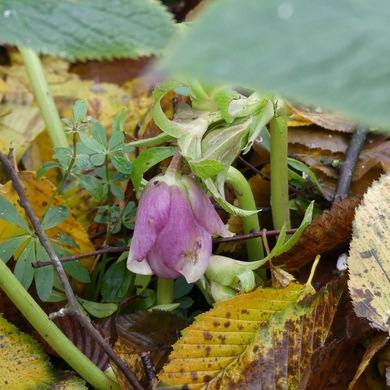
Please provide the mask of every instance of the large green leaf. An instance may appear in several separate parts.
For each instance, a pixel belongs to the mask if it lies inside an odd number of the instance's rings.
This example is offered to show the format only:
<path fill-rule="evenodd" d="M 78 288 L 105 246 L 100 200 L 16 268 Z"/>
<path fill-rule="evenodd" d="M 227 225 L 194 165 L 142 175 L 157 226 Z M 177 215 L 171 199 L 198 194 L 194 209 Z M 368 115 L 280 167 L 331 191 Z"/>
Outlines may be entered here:
<path fill-rule="evenodd" d="M 337 110 L 371 125 L 387 126 L 390 121 L 390 75 L 388 43 L 390 39 L 390 30 L 388 26 L 390 11 L 387 1 L 319 0 L 270 1 L 266 0 L 219 0 L 212 3 L 200 16 L 173 49 L 171 55 L 160 63 L 160 68 L 169 74 L 181 77 L 196 77 L 211 82 L 221 82 L 272 91 L 281 93 L 284 97 Z"/>
<path fill-rule="evenodd" d="M 0 40 L 8 44 L 26 46 L 40 53 L 60 56 L 72 60 L 77 59 L 81 60 L 120 57 L 134 57 L 161 53 L 162 49 L 167 45 L 174 32 L 174 24 L 172 18 L 157 0 L 117 0 L 113 2 L 102 0 L 81 0 L 77 1 L 63 0 L 48 1 L 2 0 L 0 4 L 1 21 L 0 26 Z"/>

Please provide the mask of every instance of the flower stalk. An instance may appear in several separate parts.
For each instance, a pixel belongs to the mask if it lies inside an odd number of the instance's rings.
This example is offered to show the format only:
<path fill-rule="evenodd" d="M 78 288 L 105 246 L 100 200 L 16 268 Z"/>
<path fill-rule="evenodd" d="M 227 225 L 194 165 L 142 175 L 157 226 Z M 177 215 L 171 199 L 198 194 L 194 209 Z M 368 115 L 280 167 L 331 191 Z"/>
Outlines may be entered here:
<path fill-rule="evenodd" d="M 240 207 L 245 210 L 256 210 L 256 206 L 252 191 L 248 182 L 239 170 L 231 166 L 228 170 L 225 181 L 233 187 Z M 256 237 L 251 239 L 246 240 L 247 252 L 249 261 L 255 261 L 265 257 L 264 253 L 263 244 L 261 237 Z M 260 225 L 257 213 L 253 215 L 242 217 L 242 221 L 244 230 L 244 234 L 248 234 L 254 231 L 260 231 Z M 265 281 L 267 280 L 266 271 L 262 270 L 257 274 Z"/>
<path fill-rule="evenodd" d="M 270 120 L 270 133 L 271 137 L 270 150 L 271 178 L 271 203 L 273 223 L 275 230 L 281 230 L 284 225 L 287 229 L 291 229 L 289 202 L 288 179 L 288 139 L 287 116 L 287 108 L 283 100 L 277 99 L 275 103 L 275 117 Z"/>

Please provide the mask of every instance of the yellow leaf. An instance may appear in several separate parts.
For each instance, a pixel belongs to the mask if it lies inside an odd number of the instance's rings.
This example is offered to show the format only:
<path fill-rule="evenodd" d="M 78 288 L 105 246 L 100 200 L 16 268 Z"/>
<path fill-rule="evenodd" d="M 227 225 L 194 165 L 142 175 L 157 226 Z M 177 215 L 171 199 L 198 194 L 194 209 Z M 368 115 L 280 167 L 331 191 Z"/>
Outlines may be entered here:
<path fill-rule="evenodd" d="M 3 110 L 13 110 L 10 114 L 0 119 L 0 151 L 7 156 L 10 148 L 14 148 L 14 153 L 18 162 L 34 140 L 45 128 L 43 120 L 37 107 L 10 105 L 2 105 Z"/>
<path fill-rule="evenodd" d="M 21 181 L 24 189 L 34 211 L 38 218 L 42 216 L 48 201 L 53 193 L 55 189 L 54 185 L 44 177 L 37 182 L 35 172 L 24 171 L 17 173 Z M 90 252 L 96 250 L 90 241 L 86 232 L 74 216 L 70 215 L 62 224 L 45 231 L 50 238 L 58 239 L 60 231 L 72 237 L 79 246 L 78 248 L 63 247 L 73 254 L 71 255 L 76 255 Z M 5 197 L 18 209 L 22 216 L 26 216 L 24 210 L 18 203 L 19 198 L 13 186 L 11 180 L 4 185 L 0 187 L 0 194 Z M 21 230 L 10 223 L 0 219 L 0 243 L 4 241 L 8 237 L 19 234 Z M 87 258 L 80 261 L 88 269 L 93 265 L 94 258 Z M 52 202 L 52 206 L 59 205 L 65 205 L 65 202 L 57 195 Z"/>
<path fill-rule="evenodd" d="M 361 204 L 356 210 L 355 219 L 353 225 L 353 238 L 350 245 L 350 251 L 347 263 L 350 277 L 348 284 L 355 312 L 358 316 L 367 318 L 373 327 L 388 332 L 390 331 L 390 266 L 389 247 L 390 215 L 388 206 L 390 202 L 390 175 L 388 172 L 370 187 L 365 195 Z"/>
<path fill-rule="evenodd" d="M 13 325 L 8 322 L 0 315 L 0 388 L 13 390 L 16 389 L 28 389 L 49 388 L 56 379 L 49 364 L 47 355 L 43 351 L 41 345 L 36 342 L 28 335 L 21 332 Z"/>
<path fill-rule="evenodd" d="M 161 382 L 160 388 L 186 385 L 190 389 L 237 389 L 244 385 L 248 388 L 265 389 L 296 389 L 314 351 L 325 343 L 342 290 L 341 283 L 331 284 L 318 293 L 306 295 L 298 302 L 303 292 L 309 290 L 305 287 L 292 283 L 283 290 L 278 289 L 260 288 L 251 293 L 240 295 L 230 300 L 221 303 L 207 313 L 198 316 L 195 323 L 183 331 L 183 336 L 174 346 L 174 350 L 169 358 L 169 362 L 158 376 Z"/>

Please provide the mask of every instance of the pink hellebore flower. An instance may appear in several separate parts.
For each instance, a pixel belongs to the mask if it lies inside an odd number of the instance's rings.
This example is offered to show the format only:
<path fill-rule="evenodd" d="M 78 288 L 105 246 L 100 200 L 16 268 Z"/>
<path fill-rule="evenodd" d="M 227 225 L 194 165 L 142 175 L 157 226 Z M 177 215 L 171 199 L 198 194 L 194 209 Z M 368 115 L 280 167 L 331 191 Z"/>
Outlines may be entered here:
<path fill-rule="evenodd" d="M 212 249 L 212 235 L 219 235 L 225 237 L 232 236 L 231 232 L 226 228 L 203 189 L 193 180 L 187 176 L 180 176 L 177 172 L 173 173 L 169 169 L 164 176 L 157 176 L 148 183 L 140 198 L 136 219 L 136 223 L 127 263 L 127 267 L 130 271 L 140 274 L 149 275 L 153 273 L 162 278 L 171 279 L 177 278 L 183 275 L 189 283 L 198 280 L 204 273 L 208 265 Z"/>

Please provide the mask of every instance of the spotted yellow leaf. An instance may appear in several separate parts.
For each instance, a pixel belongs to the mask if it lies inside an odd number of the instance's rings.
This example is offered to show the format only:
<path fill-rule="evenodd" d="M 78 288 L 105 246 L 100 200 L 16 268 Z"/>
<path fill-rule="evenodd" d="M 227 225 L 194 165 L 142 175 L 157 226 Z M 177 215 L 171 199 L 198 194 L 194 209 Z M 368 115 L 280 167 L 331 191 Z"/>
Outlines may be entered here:
<path fill-rule="evenodd" d="M 389 255 L 390 241 L 390 214 L 389 210 L 390 196 L 390 173 L 388 172 L 370 187 L 365 195 L 361 204 L 357 209 L 353 226 L 353 237 L 351 242 L 348 261 L 349 279 L 348 285 L 355 312 L 358 316 L 367 318 L 373 327 L 388 332 L 390 331 L 390 259 Z"/>
<path fill-rule="evenodd" d="M 212 310 L 197 317 L 195 322 L 189 327 L 183 330 L 183 336 L 174 346 L 168 363 L 158 375 L 160 382 L 158 389 L 176 388 L 201 389 L 239 389 L 245 384 L 247 389 L 296 388 L 315 349 L 321 347 L 326 340 L 341 291 L 341 284 L 329 285 L 318 293 L 295 283 L 291 283 L 286 289 L 260 288 L 251 293 L 239 295 L 232 299 L 217 304 Z M 289 388 L 282 385 L 289 383 Z"/>
<path fill-rule="evenodd" d="M 13 325 L 8 322 L 0 315 L 0 389 L 28 389 L 49 388 L 53 383 L 56 378 L 53 374 L 51 366 L 48 360 L 48 356 L 44 353 L 41 346 L 28 335 L 21 332 Z"/>

